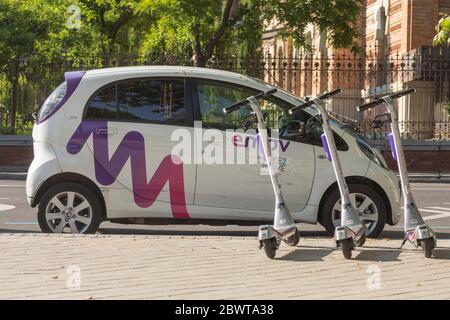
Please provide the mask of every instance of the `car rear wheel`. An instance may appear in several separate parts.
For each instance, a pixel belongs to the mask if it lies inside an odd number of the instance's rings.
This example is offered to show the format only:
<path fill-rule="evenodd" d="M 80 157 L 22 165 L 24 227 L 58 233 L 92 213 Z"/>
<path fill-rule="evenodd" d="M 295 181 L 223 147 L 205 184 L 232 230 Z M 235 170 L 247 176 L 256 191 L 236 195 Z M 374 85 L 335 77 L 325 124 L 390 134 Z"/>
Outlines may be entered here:
<path fill-rule="evenodd" d="M 40 202 L 38 213 L 38 222 L 42 231 L 46 233 L 61 233 L 66 232 L 76 234 L 91 234 L 96 232 L 102 220 L 101 207 L 98 197 L 88 188 L 80 184 L 68 182 L 56 185 L 48 190 L 43 196 Z"/>
<path fill-rule="evenodd" d="M 359 213 L 361 219 L 366 228 L 366 236 L 373 238 L 378 237 L 385 225 L 386 221 L 387 211 L 384 202 L 379 194 L 369 186 L 360 184 L 349 184 L 350 197 Z M 334 189 L 329 195 L 322 207 L 323 209 L 321 213 L 320 222 L 325 228 L 330 236 L 333 236 L 336 227 L 341 225 L 341 207 L 340 194 L 338 189 Z"/>

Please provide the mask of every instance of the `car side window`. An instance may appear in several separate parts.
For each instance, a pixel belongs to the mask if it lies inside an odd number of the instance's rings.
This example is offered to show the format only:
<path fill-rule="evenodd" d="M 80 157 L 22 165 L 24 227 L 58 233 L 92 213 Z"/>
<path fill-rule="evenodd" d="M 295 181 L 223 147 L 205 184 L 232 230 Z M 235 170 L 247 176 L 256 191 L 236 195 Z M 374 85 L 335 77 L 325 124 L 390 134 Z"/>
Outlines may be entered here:
<path fill-rule="evenodd" d="M 120 121 L 157 122 L 175 124 L 182 124 L 186 123 L 186 114 L 185 91 L 184 80 L 150 79 L 142 78 L 144 79 L 132 79 L 119 82 L 103 88 L 93 95 L 88 104 L 85 117 L 88 119 L 95 119 L 99 118 L 108 119 L 116 119 Z"/>
<path fill-rule="evenodd" d="M 184 84 L 184 80 L 162 80 L 144 79 L 142 80 L 135 80 L 123 82 L 118 84 L 118 93 L 119 119 L 124 120 L 130 120 L 151 121 L 182 124 L 186 122 L 186 113 Z"/>
<path fill-rule="evenodd" d="M 112 85 L 102 89 L 93 96 L 90 100 L 87 107 L 86 115 L 85 117 L 89 119 L 98 118 L 116 118 L 117 114 L 116 85 Z"/>
<path fill-rule="evenodd" d="M 242 87 L 219 83 L 202 82 L 198 81 L 197 84 L 197 94 L 201 118 L 204 125 L 222 128 L 232 128 L 234 129 L 240 127 L 242 119 L 250 113 L 250 107 L 244 107 L 228 115 L 223 114 L 223 108 L 248 97 L 256 93 L 255 91 Z"/>

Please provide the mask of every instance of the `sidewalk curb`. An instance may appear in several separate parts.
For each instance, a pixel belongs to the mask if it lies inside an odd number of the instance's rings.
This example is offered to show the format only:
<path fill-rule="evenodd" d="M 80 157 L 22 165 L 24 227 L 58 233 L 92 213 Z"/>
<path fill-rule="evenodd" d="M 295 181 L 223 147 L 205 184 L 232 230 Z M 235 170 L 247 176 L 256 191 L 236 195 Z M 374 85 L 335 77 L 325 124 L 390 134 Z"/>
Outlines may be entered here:
<path fill-rule="evenodd" d="M 0 180 L 17 180 L 22 181 L 26 180 L 27 174 L 26 172 L 0 172 Z"/>

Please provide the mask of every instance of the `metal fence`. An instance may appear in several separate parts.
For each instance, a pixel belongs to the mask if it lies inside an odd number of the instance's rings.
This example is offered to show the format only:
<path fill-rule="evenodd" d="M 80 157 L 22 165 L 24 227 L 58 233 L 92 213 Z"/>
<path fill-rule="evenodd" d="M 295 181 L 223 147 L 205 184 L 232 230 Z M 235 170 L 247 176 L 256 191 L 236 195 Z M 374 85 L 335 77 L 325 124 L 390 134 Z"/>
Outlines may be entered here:
<path fill-rule="evenodd" d="M 341 120 L 357 127 L 362 134 L 369 138 L 384 138 L 388 130 L 387 126 L 376 130 L 371 128 L 371 120 L 374 115 L 382 113 L 383 109 L 358 114 L 355 107 L 359 104 L 371 99 L 393 91 L 414 86 L 418 91 L 412 96 L 398 101 L 402 135 L 410 139 L 427 140 L 431 139 L 442 140 L 450 139 L 449 117 L 450 101 L 450 48 L 423 47 L 404 54 L 383 55 L 378 48 L 369 48 L 362 54 L 350 54 L 343 50 L 333 54 L 311 54 L 297 50 L 287 55 L 279 51 L 275 56 L 268 53 L 262 54 L 260 58 L 245 58 L 233 56 L 214 56 L 206 67 L 238 72 L 257 77 L 282 88 L 300 97 L 313 95 L 338 87 L 343 89 L 343 93 L 331 101 L 328 106 L 330 112 Z M 29 130 L 27 114 L 40 105 L 48 94 L 62 79 L 65 71 L 77 69 L 88 69 L 100 67 L 101 62 L 94 60 L 76 62 L 66 61 L 48 66 L 31 66 L 23 72 L 19 93 L 19 111 L 21 116 L 18 126 Z M 172 54 L 162 53 L 145 59 L 130 57 L 119 59 L 111 59 L 110 66 L 169 64 L 167 65 L 192 65 L 190 58 L 182 54 Z M 0 134 L 7 126 L 10 115 L 0 112 Z"/>

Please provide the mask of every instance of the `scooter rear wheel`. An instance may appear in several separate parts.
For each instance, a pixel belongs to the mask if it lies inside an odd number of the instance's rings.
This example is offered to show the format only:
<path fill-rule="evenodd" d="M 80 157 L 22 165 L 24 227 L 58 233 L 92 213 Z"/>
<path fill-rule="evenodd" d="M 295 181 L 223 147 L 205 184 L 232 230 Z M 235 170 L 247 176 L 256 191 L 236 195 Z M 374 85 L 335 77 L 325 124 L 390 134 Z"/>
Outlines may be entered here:
<path fill-rule="evenodd" d="M 343 255 L 345 259 L 351 259 L 353 246 L 353 239 L 351 238 L 347 238 L 349 239 L 342 240 L 340 241 L 340 245 Z"/>
<path fill-rule="evenodd" d="M 286 239 L 285 242 L 287 245 L 291 246 L 295 246 L 299 243 L 300 239 L 300 235 L 298 230 L 296 229 L 295 233 L 291 236 Z"/>
<path fill-rule="evenodd" d="M 434 243 L 433 238 L 426 238 L 428 239 L 421 240 L 421 245 L 424 255 L 426 258 L 430 258 L 432 254 L 432 250 L 434 249 Z"/>
<path fill-rule="evenodd" d="M 276 238 L 272 238 L 270 239 L 262 240 L 263 246 L 266 256 L 270 259 L 274 259 L 276 255 L 276 251 L 278 247 L 277 239 Z"/>

